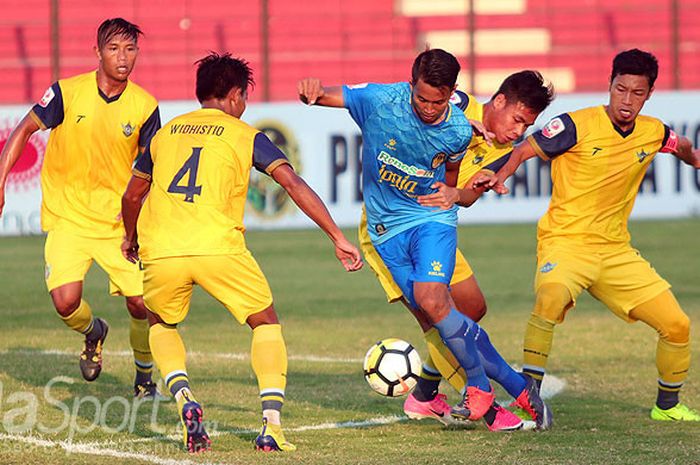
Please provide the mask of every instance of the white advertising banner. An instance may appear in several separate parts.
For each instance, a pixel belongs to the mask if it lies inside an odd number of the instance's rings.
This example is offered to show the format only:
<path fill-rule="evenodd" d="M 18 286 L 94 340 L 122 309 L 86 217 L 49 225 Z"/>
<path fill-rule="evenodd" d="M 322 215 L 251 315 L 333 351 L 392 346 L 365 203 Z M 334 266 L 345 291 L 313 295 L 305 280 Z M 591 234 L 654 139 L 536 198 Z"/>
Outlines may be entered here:
<path fill-rule="evenodd" d="M 342 226 L 354 226 L 358 223 L 362 201 L 360 159 L 362 140 L 358 129 L 345 110 L 303 106 L 300 102 L 274 104 L 251 104 L 244 115 L 244 120 L 262 130 L 287 154 L 297 170 L 325 201 L 337 222 Z M 633 213 L 635 218 L 670 218 L 700 215 L 700 172 L 682 164 L 673 156 L 659 153 L 648 171 Z M 534 222 L 546 210 L 551 190 L 548 164 L 534 158 L 524 165 L 512 179 L 510 195 L 499 197 L 491 192 L 471 207 L 460 211 L 460 223 L 489 222 Z M 21 158 L 13 170 L 6 189 L 6 205 L 0 221 L 0 235 L 40 234 L 40 169 L 48 132 L 35 134 L 30 140 Z M 246 213 L 246 226 L 251 229 L 301 227 L 311 224 L 276 184 L 263 174 L 253 172 Z M 700 92 L 663 93 L 658 91 L 648 102 L 643 113 L 659 117 L 681 134 L 689 137 L 696 147 L 700 144 Z M 608 94 L 561 95 L 537 121 L 536 126 L 541 127 L 550 117 L 566 111 L 606 103 Z M 4 145 L 11 130 L 27 111 L 29 106 L 0 106 L 0 146 Z M 160 107 L 163 123 L 177 115 L 197 108 L 196 102 L 162 102 Z"/>

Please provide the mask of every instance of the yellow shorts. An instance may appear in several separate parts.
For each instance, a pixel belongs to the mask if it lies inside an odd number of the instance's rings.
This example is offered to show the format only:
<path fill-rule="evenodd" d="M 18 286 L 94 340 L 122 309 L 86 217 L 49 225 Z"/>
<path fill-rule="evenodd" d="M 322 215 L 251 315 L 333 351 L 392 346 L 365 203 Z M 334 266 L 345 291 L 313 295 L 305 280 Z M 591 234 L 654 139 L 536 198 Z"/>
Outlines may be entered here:
<path fill-rule="evenodd" d="M 392 303 L 401 299 L 403 294 L 399 286 L 395 283 L 391 274 L 373 245 L 368 232 L 366 215 L 363 207 L 361 221 L 358 230 L 358 238 L 365 261 L 373 270 L 386 294 L 388 302 Z M 451 281 L 451 285 L 465 280 L 469 278 L 473 275 L 473 271 L 463 254 L 457 248 L 455 267 Z"/>
<path fill-rule="evenodd" d="M 629 246 L 602 247 L 593 249 L 562 244 L 550 243 L 538 246 L 538 262 L 535 280 L 535 292 L 544 284 L 555 283 L 566 285 L 572 296 L 573 306 L 582 291 L 586 290 L 597 299 L 603 303 L 620 318 L 626 321 L 635 321 L 628 316 L 630 311 L 639 305 L 652 299 L 671 287 L 670 284 L 658 275 L 650 263 L 643 258 L 638 251 Z"/>
<path fill-rule="evenodd" d="M 184 320 L 188 313 L 192 293 L 193 285 L 197 284 L 226 307 L 240 324 L 244 324 L 249 316 L 266 309 L 272 304 L 272 295 L 267 281 L 257 263 L 249 251 L 234 255 L 217 255 L 170 257 L 144 262 L 144 300 L 148 308 L 168 324 L 177 324 Z"/>
<path fill-rule="evenodd" d="M 49 231 L 45 243 L 45 274 L 46 284 L 49 291 L 66 284 L 73 282 L 83 281 L 94 259 L 109 276 L 109 291 L 111 295 L 122 295 L 128 297 L 143 295 L 143 274 L 138 265 L 131 263 L 124 258 L 121 252 L 122 239 L 118 238 L 105 239 L 84 237 L 65 231 Z"/>

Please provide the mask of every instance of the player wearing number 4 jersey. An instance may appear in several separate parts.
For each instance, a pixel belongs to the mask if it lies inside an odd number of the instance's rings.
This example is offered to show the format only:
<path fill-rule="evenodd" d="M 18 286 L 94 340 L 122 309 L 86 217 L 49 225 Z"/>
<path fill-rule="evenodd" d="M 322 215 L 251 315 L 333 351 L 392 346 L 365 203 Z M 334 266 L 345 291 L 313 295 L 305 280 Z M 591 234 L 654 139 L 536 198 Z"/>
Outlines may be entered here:
<path fill-rule="evenodd" d="M 121 18 L 105 20 L 98 28 L 96 52 L 99 62 L 98 70 L 57 81 L 51 86 L 13 132 L 3 150 L 0 168 L 0 214 L 4 203 L 4 188 L 11 168 L 17 161 L 29 137 L 39 129 L 51 129 L 41 174 L 42 194 L 41 218 L 43 230 L 48 233 L 45 246 L 46 284 L 56 310 L 67 326 L 85 336 L 84 349 L 80 358 L 80 369 L 85 380 L 94 381 L 102 370 L 102 346 L 107 335 L 108 325 L 102 318 L 94 318 L 90 305 L 82 298 L 83 280 L 94 260 L 108 273 L 110 294 L 125 296 L 127 308 L 131 316 L 130 339 L 135 361 L 136 376 L 134 389 L 136 397 L 152 397 L 157 392 L 151 379 L 152 358 L 148 342 L 148 326 L 142 296 L 142 275 L 138 265 L 125 262 L 118 250 L 124 234 L 119 214 L 121 195 L 126 187 L 134 160 L 161 124 L 156 98 L 128 79 L 137 59 L 140 28 Z"/>
<path fill-rule="evenodd" d="M 280 424 L 280 412 L 285 396 L 287 361 L 285 345 L 267 281 L 245 245 L 243 216 L 251 167 L 268 174 L 285 189 L 295 203 L 326 232 L 334 244 L 336 255 L 348 271 L 358 270 L 362 265 L 359 252 L 339 230 L 321 200 L 294 171 L 285 155 L 262 133 L 239 119 L 246 107 L 247 90 L 252 81 L 251 71 L 245 61 L 226 55 L 211 54 L 200 61 L 197 71 L 197 97 L 203 108 L 174 119 L 155 135 L 149 147 L 134 168 L 134 174 L 123 197 L 123 215 L 127 234 L 121 250 L 131 262 L 140 256 L 145 267 L 144 298 L 149 309 L 151 348 L 170 391 L 177 400 L 183 426 L 185 444 L 190 453 L 208 449 L 210 442 L 202 423 L 202 408 L 192 395 L 185 364 L 185 348 L 176 328 L 188 313 L 193 284 L 197 284 L 225 305 L 240 324 L 247 323 L 253 331 L 251 354 L 252 367 L 257 377 L 262 403 L 263 427 L 255 442 L 256 449 L 288 451 L 296 448 L 284 438 Z"/>
<path fill-rule="evenodd" d="M 563 114 L 553 119 L 516 149 L 507 164 L 493 177 L 474 179 L 473 185 L 486 184 L 505 194 L 503 182 L 525 160 L 537 155 L 552 162 L 553 193 L 549 208 L 538 224 L 538 261 L 535 282 L 535 305 L 527 326 L 524 344 L 524 371 L 536 379 L 542 380 L 552 344 L 554 325 L 563 322 L 566 312 L 573 308 L 580 293 L 585 290 L 602 302 L 616 315 L 627 322 L 643 321 L 659 333 L 656 356 L 659 378 L 656 404 L 650 412 L 653 420 L 700 421 L 700 415 L 679 402 L 679 393 L 690 367 L 690 322 L 670 290 L 670 286 L 631 245 L 627 223 L 641 182 L 648 167 L 658 152 L 670 153 L 689 165 L 700 168 L 700 150 L 693 150 L 690 140 L 678 135 L 656 118 L 638 115 L 651 94 L 658 71 L 657 59 L 649 53 L 635 49 L 620 53 L 615 57 L 611 76 L 609 104 Z"/>

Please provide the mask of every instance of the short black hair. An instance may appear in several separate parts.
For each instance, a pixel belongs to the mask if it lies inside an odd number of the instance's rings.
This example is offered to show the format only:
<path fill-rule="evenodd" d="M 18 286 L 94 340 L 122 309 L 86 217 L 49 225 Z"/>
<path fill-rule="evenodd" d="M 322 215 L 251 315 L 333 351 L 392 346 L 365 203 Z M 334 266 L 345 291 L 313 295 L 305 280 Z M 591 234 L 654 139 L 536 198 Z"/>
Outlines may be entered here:
<path fill-rule="evenodd" d="M 143 33 L 138 26 L 122 18 L 111 18 L 102 22 L 97 31 L 97 41 L 98 49 L 102 49 L 113 37 L 122 35 L 132 39 L 134 43 L 138 43 L 138 37 L 143 34 Z"/>
<path fill-rule="evenodd" d="M 553 85 L 551 83 L 545 84 L 543 77 L 539 72 L 531 70 L 523 70 L 507 77 L 493 96 L 492 101 L 498 94 L 503 94 L 508 103 L 515 103 L 520 102 L 527 108 L 536 113 L 542 112 L 553 101 L 555 94 Z"/>
<path fill-rule="evenodd" d="M 451 89 L 455 87 L 460 68 L 458 61 L 452 54 L 441 49 L 428 49 L 418 55 L 414 61 L 412 68 L 412 84 L 416 84 L 419 78 L 431 86 L 439 88 L 445 86 Z"/>
<path fill-rule="evenodd" d="M 230 53 L 220 55 L 214 52 L 210 52 L 207 56 L 197 61 L 196 90 L 196 96 L 200 103 L 213 98 L 219 99 L 223 98 L 234 88 L 240 88 L 243 92 L 247 92 L 249 86 L 254 86 L 254 82 L 251 68 L 246 60 L 232 57 Z"/>
<path fill-rule="evenodd" d="M 646 76 L 648 80 L 650 89 L 653 87 L 658 75 L 658 62 L 656 58 L 653 54 L 635 48 L 618 53 L 613 60 L 612 72 L 610 80 L 611 84 L 616 76 L 625 74 L 642 76 Z"/>

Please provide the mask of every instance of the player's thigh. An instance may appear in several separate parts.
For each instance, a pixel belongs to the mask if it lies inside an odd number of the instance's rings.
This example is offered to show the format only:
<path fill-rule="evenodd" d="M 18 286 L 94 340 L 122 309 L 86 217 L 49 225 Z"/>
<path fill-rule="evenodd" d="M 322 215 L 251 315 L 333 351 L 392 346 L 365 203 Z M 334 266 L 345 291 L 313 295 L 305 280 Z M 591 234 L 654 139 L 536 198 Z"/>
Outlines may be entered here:
<path fill-rule="evenodd" d="M 651 300 L 670 288 L 670 284 L 659 275 L 649 262 L 644 259 L 638 251 L 630 247 L 626 247 L 604 255 L 600 277 L 589 289 L 591 294 L 606 305 L 619 317 L 627 321 L 634 321 L 628 314 L 631 310 L 643 303 Z"/>
<path fill-rule="evenodd" d="M 413 290 L 413 282 L 412 278 L 414 266 L 410 251 L 410 244 L 411 230 L 396 235 L 375 246 L 378 255 L 384 265 L 389 271 L 393 281 L 399 288 L 402 294 L 410 306 L 416 307 Z"/>
<path fill-rule="evenodd" d="M 111 295 L 120 295 L 128 297 L 143 295 L 143 272 L 139 263 L 132 263 L 125 259 L 121 252 L 121 245 L 122 239 L 118 238 L 106 239 L 94 240 L 92 243 L 92 256 L 98 264 L 108 275 Z"/>
<path fill-rule="evenodd" d="M 60 231 L 49 231 L 46 239 L 44 252 L 45 260 L 45 278 L 47 287 L 49 292 L 68 283 L 84 281 L 85 276 L 91 265 L 92 261 L 90 254 L 86 249 L 86 241 L 82 238 L 66 232 Z"/>
<path fill-rule="evenodd" d="M 540 244 L 538 248 L 538 261 L 536 270 L 534 287 L 536 295 L 535 313 L 549 321 L 562 322 L 567 310 L 574 307 L 577 299 L 583 290 L 588 288 L 597 278 L 600 270 L 601 262 L 600 258 L 592 251 L 554 244 Z M 562 286 L 568 290 L 568 296 L 562 297 L 562 292 L 556 292 L 556 298 L 550 298 L 551 290 L 556 290 L 558 286 Z M 570 299 L 568 302 L 562 302 Z"/>
<path fill-rule="evenodd" d="M 449 285 L 453 275 L 456 259 L 457 232 L 455 227 L 440 223 L 431 222 L 418 225 L 411 236 L 409 245 L 414 266 L 414 282 L 438 282 Z"/>
<path fill-rule="evenodd" d="M 361 221 L 358 231 L 358 237 L 361 249 L 366 263 L 368 264 L 375 274 L 386 294 L 388 301 L 392 303 L 400 300 L 403 296 L 401 289 L 394 280 L 391 273 L 372 243 L 367 228 L 366 216 L 363 209 Z"/>
<path fill-rule="evenodd" d="M 269 285 L 258 264 L 251 254 L 247 251 L 241 254 L 229 255 L 218 255 L 195 257 L 193 274 L 196 283 L 225 306 L 240 324 L 244 324 L 249 316 L 267 309 L 272 303 L 272 295 Z"/>
<path fill-rule="evenodd" d="M 143 298 L 148 309 L 166 323 L 172 325 L 177 324 L 184 320 L 189 310 L 194 282 L 192 278 L 192 257 L 170 257 L 144 262 Z"/>

